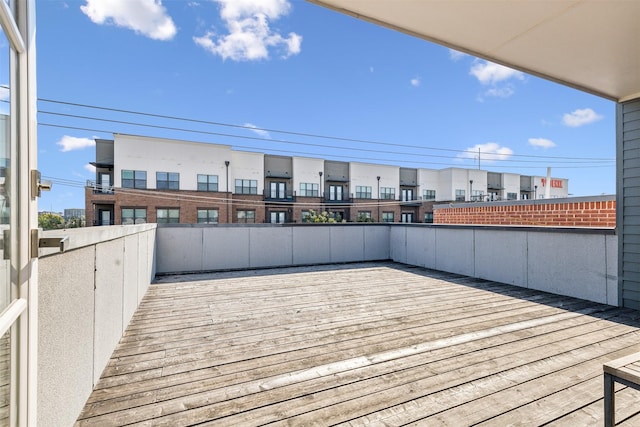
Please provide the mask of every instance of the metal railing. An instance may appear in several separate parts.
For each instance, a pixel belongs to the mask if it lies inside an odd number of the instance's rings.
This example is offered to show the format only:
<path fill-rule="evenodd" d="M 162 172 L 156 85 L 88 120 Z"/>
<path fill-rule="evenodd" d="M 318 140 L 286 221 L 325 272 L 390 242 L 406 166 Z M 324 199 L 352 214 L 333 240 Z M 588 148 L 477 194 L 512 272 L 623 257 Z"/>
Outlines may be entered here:
<path fill-rule="evenodd" d="M 86 185 L 86 187 L 93 188 L 94 195 L 95 194 L 113 194 L 114 192 L 114 186 L 112 185 L 103 185 L 92 180 L 87 180 Z"/>

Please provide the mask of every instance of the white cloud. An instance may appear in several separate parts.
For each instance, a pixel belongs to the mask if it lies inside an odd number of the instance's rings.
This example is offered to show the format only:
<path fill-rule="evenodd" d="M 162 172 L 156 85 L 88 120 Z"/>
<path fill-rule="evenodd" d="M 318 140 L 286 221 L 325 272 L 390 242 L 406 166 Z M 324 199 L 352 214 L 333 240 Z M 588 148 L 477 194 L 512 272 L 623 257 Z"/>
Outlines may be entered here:
<path fill-rule="evenodd" d="M 93 174 L 95 174 L 96 170 L 96 167 L 88 163 L 84 165 L 84 169 Z"/>
<path fill-rule="evenodd" d="M 513 95 L 515 92 L 513 85 L 509 84 L 501 87 L 494 87 L 484 92 L 484 96 L 503 98 L 507 98 Z"/>
<path fill-rule="evenodd" d="M 83 13 L 87 15 L 95 24 L 109 24 L 130 29 L 149 38 L 157 40 L 169 40 L 173 38 L 177 32 L 176 27 L 172 19 L 167 13 L 166 9 L 162 4 L 162 0 L 86 0 L 86 4 L 80 7 Z"/>
<path fill-rule="evenodd" d="M 524 74 L 521 72 L 501 65 L 486 61 L 478 60 L 473 65 L 470 70 L 470 74 L 477 78 L 482 84 L 495 84 L 514 78 L 521 80 L 524 80 Z"/>
<path fill-rule="evenodd" d="M 215 55 L 219 55 L 223 60 L 230 59 L 236 61 L 249 61 L 265 59 L 269 58 L 271 49 L 277 50 L 283 59 L 300 53 L 301 49 L 302 36 L 292 32 L 285 37 L 270 27 L 269 22 L 277 20 L 289 13 L 291 6 L 287 0 L 213 0 L 221 4 L 220 15 L 224 21 L 228 31 L 227 35 L 219 35 L 212 31 L 207 32 L 204 36 L 192 38 L 196 44 Z"/>
<path fill-rule="evenodd" d="M 602 119 L 603 117 L 590 108 L 586 108 L 584 109 L 577 109 L 571 113 L 567 113 L 563 115 L 563 124 L 570 127 L 579 127 L 584 125 L 589 124 Z"/>
<path fill-rule="evenodd" d="M 546 148 L 544 149 L 555 147 L 556 145 L 554 142 L 548 139 L 542 138 L 530 138 L 528 141 L 529 144 L 535 147 Z"/>
<path fill-rule="evenodd" d="M 468 148 L 462 153 L 456 156 L 461 159 L 473 159 L 477 160 L 479 153 L 481 162 L 492 162 L 498 160 L 508 160 L 513 154 L 513 150 L 507 147 L 502 147 L 498 144 L 494 142 L 490 142 L 483 144 L 476 144 L 475 146 Z"/>
<path fill-rule="evenodd" d="M 271 139 L 271 137 L 268 131 L 261 129 L 254 125 L 250 123 L 245 123 L 243 126 L 247 128 L 261 137 Z"/>
<path fill-rule="evenodd" d="M 421 79 L 418 77 L 416 77 L 410 80 L 410 84 L 415 87 L 419 87 L 421 84 Z"/>
<path fill-rule="evenodd" d="M 450 59 L 454 61 L 454 62 L 459 60 L 468 55 L 464 53 L 453 49 L 449 49 L 449 51 Z"/>
<path fill-rule="evenodd" d="M 56 144 L 61 147 L 60 151 L 65 152 L 73 151 L 95 146 L 95 140 L 87 138 L 79 138 L 66 135 L 59 140 Z"/>

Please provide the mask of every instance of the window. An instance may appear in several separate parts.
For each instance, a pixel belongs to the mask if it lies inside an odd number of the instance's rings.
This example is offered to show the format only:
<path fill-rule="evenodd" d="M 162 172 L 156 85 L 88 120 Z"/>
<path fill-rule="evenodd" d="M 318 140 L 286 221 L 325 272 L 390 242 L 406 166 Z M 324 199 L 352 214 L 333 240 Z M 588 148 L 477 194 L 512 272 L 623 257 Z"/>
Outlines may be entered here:
<path fill-rule="evenodd" d="M 508 192 L 507 195 L 507 200 L 517 200 L 517 193 Z"/>
<path fill-rule="evenodd" d="M 217 224 L 219 220 L 219 213 L 218 209 L 197 209 L 197 223 L 204 224 Z"/>
<path fill-rule="evenodd" d="M 237 213 L 237 222 L 240 223 L 255 223 L 255 211 L 253 210 L 238 210 Z"/>
<path fill-rule="evenodd" d="M 413 213 L 410 213 L 405 212 L 401 213 L 401 222 L 404 223 L 412 223 L 413 221 Z"/>
<path fill-rule="evenodd" d="M 433 219 L 433 214 L 432 212 L 428 212 L 424 214 L 424 223 L 433 223 L 434 217 Z"/>
<path fill-rule="evenodd" d="M 436 196 L 436 191 L 434 190 L 424 190 L 423 193 L 423 199 L 426 200 L 435 200 Z"/>
<path fill-rule="evenodd" d="M 270 198 L 275 199 L 285 199 L 287 198 L 286 189 L 286 183 L 284 182 L 270 182 Z"/>
<path fill-rule="evenodd" d="M 300 196 L 305 197 L 319 197 L 319 184 L 307 183 L 300 183 Z"/>
<path fill-rule="evenodd" d="M 402 189 L 401 192 L 402 197 L 402 201 L 410 201 L 414 200 L 414 194 L 413 189 Z"/>
<path fill-rule="evenodd" d="M 218 175 L 211 175 L 197 174 L 197 190 L 201 191 L 218 192 Z"/>
<path fill-rule="evenodd" d="M 389 187 L 381 187 L 380 190 L 380 199 L 389 200 L 395 200 L 395 188 Z"/>
<path fill-rule="evenodd" d="M 158 208 L 157 211 L 157 218 L 156 223 L 179 223 L 179 208 Z"/>
<path fill-rule="evenodd" d="M 122 217 L 121 221 L 123 225 L 141 224 L 147 222 L 147 217 L 146 208 L 122 208 L 121 213 L 121 218 Z"/>
<path fill-rule="evenodd" d="M 146 171 L 128 170 L 122 170 L 122 188 L 126 188 L 147 189 L 147 182 Z"/>
<path fill-rule="evenodd" d="M 301 212 L 301 218 L 303 223 L 304 223 L 308 222 L 311 215 L 310 211 L 306 210 L 305 210 Z"/>
<path fill-rule="evenodd" d="M 179 173 L 171 172 L 156 172 L 156 189 L 161 190 L 179 190 Z"/>
<path fill-rule="evenodd" d="M 356 186 L 356 198 L 367 199 L 371 199 L 372 197 L 372 187 L 370 186 Z"/>
<path fill-rule="evenodd" d="M 235 179 L 235 194 L 257 194 L 257 180 Z"/>
<path fill-rule="evenodd" d="M 343 200 L 343 187 L 341 186 L 331 185 L 330 188 L 329 196 L 329 200 L 339 200 L 337 201 Z"/>
<path fill-rule="evenodd" d="M 99 177 L 100 181 L 99 182 L 98 191 L 102 193 L 111 193 L 113 192 L 113 188 L 111 185 L 111 181 L 112 181 L 110 173 L 100 172 Z"/>
<path fill-rule="evenodd" d="M 481 190 L 473 190 L 472 193 L 472 200 L 475 201 L 482 201 L 484 197 L 484 192 Z"/>
<path fill-rule="evenodd" d="M 382 215 L 382 222 L 394 222 L 394 213 L 392 212 L 383 212 Z"/>
<path fill-rule="evenodd" d="M 463 189 L 456 189 L 455 192 L 455 200 L 458 201 L 465 201 L 466 199 L 465 190 Z"/>
<path fill-rule="evenodd" d="M 270 222 L 273 223 L 283 223 L 285 222 L 286 214 L 284 211 L 271 211 L 270 214 Z"/>

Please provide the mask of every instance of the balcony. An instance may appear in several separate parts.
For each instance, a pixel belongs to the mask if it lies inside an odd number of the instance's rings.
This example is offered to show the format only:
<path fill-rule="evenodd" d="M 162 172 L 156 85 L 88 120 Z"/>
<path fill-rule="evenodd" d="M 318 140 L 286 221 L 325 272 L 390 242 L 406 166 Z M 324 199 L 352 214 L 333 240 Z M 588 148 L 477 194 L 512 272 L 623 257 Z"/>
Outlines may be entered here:
<path fill-rule="evenodd" d="M 272 191 L 269 189 L 265 189 L 263 192 L 263 196 L 265 201 L 279 202 L 291 202 L 291 203 L 296 201 L 296 195 L 293 190 L 279 191 Z"/>
<path fill-rule="evenodd" d="M 414 198 L 409 200 L 405 200 L 399 199 L 399 202 L 400 200 L 402 206 L 409 207 L 418 207 L 422 206 L 422 197 L 415 197 L 414 195 Z"/>
<path fill-rule="evenodd" d="M 351 204 L 353 201 L 353 193 L 349 194 L 348 193 L 344 193 L 340 195 L 332 195 L 326 192 L 324 194 L 324 203 L 329 204 Z"/>
<path fill-rule="evenodd" d="M 533 424 L 602 425 L 602 363 L 640 349 L 640 312 L 617 308 L 617 237 L 612 230 L 381 224 L 212 226 L 147 224 L 94 230 L 61 230 L 51 234 L 67 234 L 72 248 L 67 252 L 44 254 L 40 261 L 40 425 L 73 425 L 103 425 L 141 422 L 156 425 L 214 422 L 218 425 L 257 425 L 271 422 L 296 424 L 379 423 L 469 424 L 507 425 L 526 420 Z M 636 425 L 640 396 L 627 390 L 618 390 L 620 425 Z M 278 251 L 264 250 L 278 243 Z"/>
<path fill-rule="evenodd" d="M 93 189 L 93 193 L 96 194 L 113 194 L 114 192 L 114 186 L 112 185 L 103 185 L 92 180 L 87 180 L 86 185 L 86 187 L 91 188 Z"/>

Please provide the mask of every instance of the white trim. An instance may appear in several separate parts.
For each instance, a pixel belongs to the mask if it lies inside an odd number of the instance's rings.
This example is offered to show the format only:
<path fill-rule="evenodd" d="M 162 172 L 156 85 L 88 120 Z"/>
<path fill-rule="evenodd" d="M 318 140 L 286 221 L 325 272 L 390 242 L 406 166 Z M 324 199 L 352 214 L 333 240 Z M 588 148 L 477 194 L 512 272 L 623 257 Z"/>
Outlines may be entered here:
<path fill-rule="evenodd" d="M 5 334 L 7 330 L 11 327 L 21 314 L 26 310 L 27 306 L 27 301 L 24 299 L 15 299 L 0 315 L 0 337 Z"/>
<path fill-rule="evenodd" d="M 2 27 L 7 38 L 11 44 L 13 49 L 20 54 L 25 52 L 25 45 L 8 5 L 5 1 L 0 1 L 0 24 Z"/>

